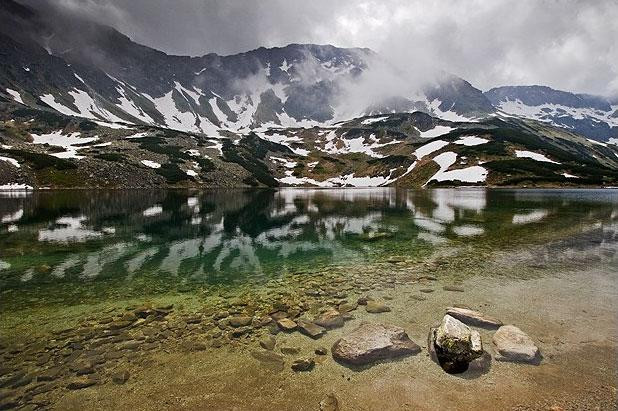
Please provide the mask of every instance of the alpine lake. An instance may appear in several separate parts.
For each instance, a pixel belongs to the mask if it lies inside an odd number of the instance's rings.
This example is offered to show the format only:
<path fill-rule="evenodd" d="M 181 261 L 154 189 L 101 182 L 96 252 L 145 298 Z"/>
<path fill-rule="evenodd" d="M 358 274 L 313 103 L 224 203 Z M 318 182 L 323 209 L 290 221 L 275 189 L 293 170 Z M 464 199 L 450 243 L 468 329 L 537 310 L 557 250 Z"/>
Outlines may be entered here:
<path fill-rule="evenodd" d="M 618 189 L 495 189 L 473 188 L 408 190 L 382 189 L 178 190 L 99 190 L 0 192 L 0 408 L 79 410 L 215 409 L 220 410 L 460 410 L 519 410 L 616 409 L 618 368 Z M 539 350 L 537 362 L 498 361 L 492 338 L 497 329 L 470 326 L 482 337 L 484 358 L 463 372 L 447 373 L 431 354 L 430 328 L 440 324 L 448 307 L 468 308 L 517 327 L 528 335 Z M 380 358 L 360 366 L 334 359 L 332 345 L 369 323 L 400 326 L 421 351 L 414 354 Z"/>

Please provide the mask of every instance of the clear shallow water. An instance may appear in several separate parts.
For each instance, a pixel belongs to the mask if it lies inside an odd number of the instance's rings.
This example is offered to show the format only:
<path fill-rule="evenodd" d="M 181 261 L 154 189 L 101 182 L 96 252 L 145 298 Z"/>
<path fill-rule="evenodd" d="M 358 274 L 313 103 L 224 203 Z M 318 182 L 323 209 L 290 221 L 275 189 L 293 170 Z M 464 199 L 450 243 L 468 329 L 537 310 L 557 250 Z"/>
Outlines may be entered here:
<path fill-rule="evenodd" d="M 520 190 L 452 189 L 420 190 L 368 189 L 326 190 L 285 189 L 281 190 L 155 191 L 73 191 L 0 194 L 0 289 L 4 296 L 1 309 L 13 309 L 33 304 L 82 302 L 83 298 L 98 299 L 139 296 L 175 291 L 188 291 L 200 285 L 235 284 L 265 280 L 290 272 L 309 272 L 333 265 L 368 263 L 399 257 L 420 261 L 438 247 L 475 245 L 478 249 L 499 250 L 513 246 L 540 243 L 553 233 L 585 231 L 596 225 L 600 227 L 615 224 L 618 219 L 618 190 Z"/>
<path fill-rule="evenodd" d="M 570 392 L 573 400 L 588 399 L 587 389 L 599 390 L 598 404 L 615 403 L 615 393 L 602 391 L 613 383 L 606 370 L 615 370 L 618 233 L 618 190 L 506 190 L 460 189 L 418 190 L 371 189 L 367 190 L 74 191 L 0 194 L 0 387 L 18 405 L 64 409 L 135 409 L 170 408 L 169 398 L 180 398 L 185 409 L 273 409 L 314 409 L 326 393 L 333 390 L 348 409 L 399 409 L 413 399 L 418 410 L 426 397 L 440 409 L 500 409 L 548 398 L 561 401 Z M 488 374 L 470 372 L 461 378 L 449 376 L 425 354 L 352 372 L 327 356 L 312 355 L 317 347 L 328 347 L 366 321 L 388 323 L 404 328 L 411 338 L 422 345 L 430 329 L 453 304 L 465 305 L 519 326 L 537 342 L 544 357 L 541 366 L 512 368 L 493 360 Z M 315 340 L 298 331 L 282 333 L 273 319 L 283 317 L 312 322 L 331 310 L 346 316 L 346 323 Z M 300 348 L 300 354 L 315 357 L 315 370 L 296 374 L 290 367 L 296 356 L 283 354 L 280 347 Z M 368 295 L 389 305 L 390 311 L 376 314 L 355 305 L 359 298 Z M 277 370 L 265 359 L 260 341 L 275 337 L 277 349 L 265 358 L 276 358 Z M 481 331 L 485 348 L 491 353 L 492 331 Z M 113 379 L 126 372 L 130 380 L 119 386 Z M 232 325 L 232 319 L 250 319 L 248 327 Z M 384 396 L 385 386 L 397 389 Z"/>

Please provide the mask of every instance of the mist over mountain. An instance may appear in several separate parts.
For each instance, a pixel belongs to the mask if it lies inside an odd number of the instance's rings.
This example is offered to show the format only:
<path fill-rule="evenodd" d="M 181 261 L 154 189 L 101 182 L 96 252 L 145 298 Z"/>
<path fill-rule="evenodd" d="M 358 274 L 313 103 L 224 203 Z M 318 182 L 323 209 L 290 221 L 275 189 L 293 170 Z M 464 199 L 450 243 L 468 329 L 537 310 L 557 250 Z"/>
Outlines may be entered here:
<path fill-rule="evenodd" d="M 404 186 L 481 184 L 494 185 L 593 185 L 614 184 L 618 155 L 611 144 L 618 135 L 618 107 L 604 98 L 555 90 L 544 86 L 502 86 L 484 92 L 466 80 L 421 61 L 418 65 L 397 65 L 369 48 L 343 48 L 325 44 L 290 44 L 282 47 L 260 48 L 232 55 L 208 54 L 196 57 L 173 55 L 136 43 L 115 28 L 91 20 L 87 14 L 45 3 L 33 8 L 8 0 L 0 4 L 0 144 L 2 184 L 44 187 L 227 186 Z"/>
<path fill-rule="evenodd" d="M 211 53 L 200 57 L 173 56 L 138 44 L 113 28 L 91 21 L 81 13 L 43 3 L 37 10 L 8 0 L 2 6 L 0 17 L 2 22 L 1 43 L 5 57 L 0 86 L 29 105 L 52 108 L 61 112 L 104 121 L 125 121 L 133 123 L 158 125 L 191 132 L 218 135 L 226 130 L 235 131 L 265 126 L 324 125 L 368 114 L 421 111 L 451 120 L 475 119 L 491 115 L 500 104 L 493 90 L 485 94 L 465 80 L 437 69 L 429 70 L 425 64 L 403 68 L 394 66 L 369 49 L 345 49 L 327 45 L 293 44 L 283 47 L 263 48 L 228 56 Z M 565 126 L 603 141 L 615 136 L 611 119 L 612 107 L 607 102 L 592 108 L 609 113 L 575 121 L 553 121 L 554 125 Z M 538 98 L 524 102 L 538 106 L 550 102 Z M 504 89 L 501 99 L 517 100 L 517 96 L 507 96 Z M 601 118 L 602 126 L 595 124 Z"/>

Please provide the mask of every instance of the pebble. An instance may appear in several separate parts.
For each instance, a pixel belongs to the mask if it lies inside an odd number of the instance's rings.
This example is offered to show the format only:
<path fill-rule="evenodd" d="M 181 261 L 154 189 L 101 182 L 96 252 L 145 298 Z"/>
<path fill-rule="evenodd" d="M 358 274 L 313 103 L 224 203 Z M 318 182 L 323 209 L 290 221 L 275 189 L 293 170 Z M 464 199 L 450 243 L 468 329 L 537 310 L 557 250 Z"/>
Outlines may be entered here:
<path fill-rule="evenodd" d="M 112 381 L 116 384 L 123 384 L 127 382 L 130 376 L 130 373 L 126 370 L 122 371 L 120 371 L 113 374 L 112 377 Z"/>
<path fill-rule="evenodd" d="M 315 363 L 315 361 L 311 358 L 299 358 L 295 360 L 294 360 L 291 366 L 292 370 L 299 372 L 300 371 L 309 371 L 314 367 Z"/>
<path fill-rule="evenodd" d="M 299 320 L 298 325 L 300 332 L 314 339 L 320 338 L 326 333 L 326 329 L 323 327 L 318 325 L 311 322 Z"/>
<path fill-rule="evenodd" d="M 233 327 L 241 327 L 250 325 L 252 323 L 253 317 L 247 316 L 237 316 L 229 318 L 229 324 Z"/>
<path fill-rule="evenodd" d="M 95 385 L 98 381 L 94 379 L 89 377 L 80 377 L 74 379 L 70 382 L 68 383 L 66 387 L 71 390 L 74 390 L 86 388 Z"/>
<path fill-rule="evenodd" d="M 322 411 L 339 411 L 339 403 L 337 398 L 334 393 L 329 393 L 325 398 L 320 401 L 319 406 L 319 410 Z"/>
<path fill-rule="evenodd" d="M 267 350 L 273 350 L 276 344 L 276 339 L 271 336 L 267 336 L 259 340 L 259 345 L 263 348 Z"/>
<path fill-rule="evenodd" d="M 286 331 L 291 331 L 297 328 L 297 324 L 293 321 L 287 318 L 283 318 L 277 321 L 278 326 L 283 330 Z"/>
<path fill-rule="evenodd" d="M 366 306 L 366 311 L 369 313 L 380 313 L 389 312 L 392 310 L 388 306 L 381 302 L 373 301 L 368 301 L 367 305 Z"/>

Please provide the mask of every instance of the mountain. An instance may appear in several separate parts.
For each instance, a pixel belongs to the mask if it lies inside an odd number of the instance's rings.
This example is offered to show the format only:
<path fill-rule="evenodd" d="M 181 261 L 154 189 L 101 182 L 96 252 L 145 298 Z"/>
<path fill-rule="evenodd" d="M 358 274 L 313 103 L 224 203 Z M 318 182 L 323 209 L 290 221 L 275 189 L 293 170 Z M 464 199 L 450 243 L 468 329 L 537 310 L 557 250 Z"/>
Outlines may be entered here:
<path fill-rule="evenodd" d="M 194 134 L 148 125 L 101 125 L 86 119 L 23 106 L 8 99 L 0 99 L 0 188 L 34 187 L 39 188 L 97 187 L 122 188 L 153 187 L 272 187 L 287 186 L 354 187 L 392 186 L 409 187 L 471 185 L 506 186 L 612 186 L 618 185 L 618 147 L 592 140 L 538 121 L 494 116 L 475 122 L 456 122 L 437 118 L 421 112 L 366 116 L 327 126 L 257 129 L 247 133 L 231 133 L 222 138 Z"/>
<path fill-rule="evenodd" d="M 608 141 L 613 138 L 618 138 L 618 104 L 613 104 L 605 98 L 583 94 L 576 94 L 564 91 L 555 90 L 545 86 L 506 86 L 494 88 L 484 93 L 494 106 L 503 113 L 539 120 L 560 127 L 565 128 L 599 141 Z"/>
<path fill-rule="evenodd" d="M 59 10 L 43 1 L 37 11 L 10 0 L 0 2 L 0 188 L 125 187 L 392 186 L 414 187 L 448 185 L 531 186 L 617 185 L 618 154 L 615 146 L 582 137 L 565 121 L 607 112 L 608 105 L 598 98 L 548 90 L 492 89 L 485 94 L 461 78 L 441 72 L 422 82 L 387 65 L 372 50 L 339 48 L 328 45 L 295 44 L 226 56 L 208 54 L 200 57 L 174 56 L 137 44 L 117 30 Z M 510 106 L 531 108 L 545 105 L 571 107 L 580 111 L 561 120 L 537 117 L 524 110 L 514 116 Z"/>
<path fill-rule="evenodd" d="M 300 125 L 322 125 L 369 113 L 380 113 L 394 110 L 387 104 L 394 98 L 411 109 L 435 113 L 454 119 L 481 116 L 493 111 L 491 104 L 480 91 L 462 79 L 442 73 L 439 79 L 422 86 L 420 90 L 406 91 L 407 95 L 383 96 L 363 107 L 349 108 L 347 95 L 350 84 L 363 82 L 377 56 L 369 49 L 345 49 L 326 45 L 296 44 L 270 49 L 262 48 L 230 56 L 211 54 L 199 57 L 173 56 L 135 43 L 115 29 L 88 21 L 74 15 L 67 15 L 52 7 L 38 12 L 9 0 L 0 5 L 0 51 L 3 57 L 0 76 L 0 90 L 16 100 L 32 107 L 52 108 L 62 113 L 103 121 L 149 124 L 190 132 L 216 136 L 232 131 L 246 130 L 267 125 L 295 126 Z"/>

